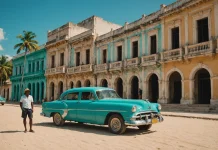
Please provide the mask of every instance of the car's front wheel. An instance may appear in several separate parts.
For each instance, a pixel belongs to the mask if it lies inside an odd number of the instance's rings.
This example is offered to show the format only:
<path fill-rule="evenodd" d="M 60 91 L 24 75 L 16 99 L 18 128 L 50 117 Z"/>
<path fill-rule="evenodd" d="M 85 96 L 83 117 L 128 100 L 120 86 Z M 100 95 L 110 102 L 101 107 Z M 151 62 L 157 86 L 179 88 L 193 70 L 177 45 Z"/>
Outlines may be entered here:
<path fill-rule="evenodd" d="M 62 126 L 65 122 L 65 121 L 59 113 L 55 113 L 53 116 L 53 123 L 57 126 Z"/>
<path fill-rule="evenodd" d="M 4 103 L 0 103 L 3 105 L 4 105 Z"/>
<path fill-rule="evenodd" d="M 141 130 L 145 130 L 145 131 L 150 129 L 152 125 L 153 124 L 148 125 L 142 125 L 137 127 Z"/>
<path fill-rule="evenodd" d="M 123 119 L 120 115 L 116 114 L 115 114 L 111 116 L 110 117 L 108 123 L 109 128 L 110 132 L 114 133 L 115 134 L 121 134 L 125 132 L 126 130 L 126 126 Z"/>

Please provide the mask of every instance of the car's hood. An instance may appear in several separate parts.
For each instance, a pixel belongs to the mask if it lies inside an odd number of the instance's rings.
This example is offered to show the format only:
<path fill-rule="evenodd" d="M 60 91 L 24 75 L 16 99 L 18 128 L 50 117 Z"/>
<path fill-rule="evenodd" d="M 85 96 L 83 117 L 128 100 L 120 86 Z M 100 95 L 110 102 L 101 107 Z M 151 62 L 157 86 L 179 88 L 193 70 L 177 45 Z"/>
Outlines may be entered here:
<path fill-rule="evenodd" d="M 103 101 L 109 103 L 119 103 L 121 105 L 126 105 L 137 106 L 139 111 L 157 111 L 156 104 L 150 103 L 150 102 L 146 100 L 130 99 L 109 99 L 111 100 L 107 99 L 104 99 L 99 101 Z"/>

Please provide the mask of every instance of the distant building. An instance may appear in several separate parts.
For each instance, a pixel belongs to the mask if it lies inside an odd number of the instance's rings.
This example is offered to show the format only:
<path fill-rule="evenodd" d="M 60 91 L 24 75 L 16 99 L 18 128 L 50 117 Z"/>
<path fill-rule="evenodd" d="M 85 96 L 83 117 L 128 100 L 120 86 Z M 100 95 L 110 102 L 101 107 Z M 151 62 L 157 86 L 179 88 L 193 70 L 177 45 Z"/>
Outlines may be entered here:
<path fill-rule="evenodd" d="M 46 79 L 44 75 L 45 74 L 46 64 L 46 51 L 44 47 L 40 48 L 42 49 L 27 54 L 26 59 L 26 63 L 24 73 L 23 84 L 21 84 L 22 72 L 24 65 L 24 53 L 20 54 L 16 56 L 12 59 L 13 69 L 13 73 L 11 77 L 10 77 L 12 84 L 12 100 L 17 101 L 19 101 L 21 96 L 21 95 L 25 94 L 23 92 L 25 88 L 29 88 L 34 99 L 34 102 L 41 102 L 46 96 Z"/>
<path fill-rule="evenodd" d="M 9 78 L 8 81 L 7 79 L 1 87 L 0 85 L 0 95 L 5 98 L 6 98 L 7 101 L 11 100 L 11 82 Z"/>

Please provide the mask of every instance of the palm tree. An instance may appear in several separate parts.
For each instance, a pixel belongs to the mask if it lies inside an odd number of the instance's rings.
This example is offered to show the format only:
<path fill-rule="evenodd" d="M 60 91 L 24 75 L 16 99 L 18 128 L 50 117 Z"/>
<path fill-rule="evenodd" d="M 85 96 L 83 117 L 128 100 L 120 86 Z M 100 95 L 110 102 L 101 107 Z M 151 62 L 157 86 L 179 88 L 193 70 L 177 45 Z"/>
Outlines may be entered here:
<path fill-rule="evenodd" d="M 22 89 L 23 80 L 25 67 L 26 61 L 26 56 L 27 52 L 31 52 L 36 50 L 39 49 L 38 42 L 35 40 L 34 39 L 36 38 L 36 34 L 30 31 L 23 31 L 23 35 L 21 34 L 20 34 L 16 37 L 21 40 L 21 43 L 16 44 L 14 47 L 14 49 L 17 49 L 17 54 L 18 54 L 22 51 L 24 50 L 25 52 L 24 65 L 22 71 L 22 76 L 20 86 Z"/>
<path fill-rule="evenodd" d="M 4 81 L 5 82 L 9 77 L 10 75 L 11 77 L 12 71 L 12 65 L 11 61 L 9 61 L 7 56 L 3 56 L 3 54 L 0 58 L 0 85 L 2 85 Z"/>

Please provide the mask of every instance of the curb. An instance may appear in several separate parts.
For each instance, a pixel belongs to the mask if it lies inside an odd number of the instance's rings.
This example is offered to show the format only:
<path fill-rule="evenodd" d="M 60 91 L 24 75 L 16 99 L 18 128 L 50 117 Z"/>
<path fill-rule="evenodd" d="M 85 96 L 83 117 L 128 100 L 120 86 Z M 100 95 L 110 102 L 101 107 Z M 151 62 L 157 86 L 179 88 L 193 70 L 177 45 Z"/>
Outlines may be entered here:
<path fill-rule="evenodd" d="M 180 115 L 166 114 L 161 114 L 164 116 L 177 117 L 187 118 L 198 119 L 209 120 L 218 121 L 218 118 L 215 118 L 203 117 L 189 116 Z"/>

